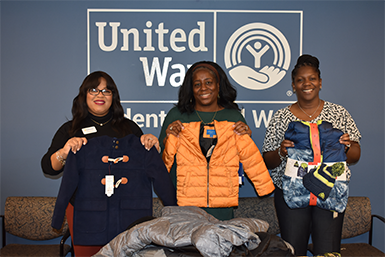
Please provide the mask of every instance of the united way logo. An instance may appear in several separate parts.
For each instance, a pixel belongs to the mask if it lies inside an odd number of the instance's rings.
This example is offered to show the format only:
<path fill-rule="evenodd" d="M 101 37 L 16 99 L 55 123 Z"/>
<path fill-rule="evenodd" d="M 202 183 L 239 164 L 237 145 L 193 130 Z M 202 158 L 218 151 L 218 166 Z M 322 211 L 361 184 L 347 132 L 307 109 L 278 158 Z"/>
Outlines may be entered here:
<path fill-rule="evenodd" d="M 234 32 L 229 39 L 226 45 L 224 55 L 225 66 L 233 80 L 243 87 L 253 90 L 261 90 L 269 88 L 277 84 L 286 74 L 290 65 L 291 55 L 290 47 L 286 38 L 277 28 L 265 23 L 251 23 L 241 27 Z M 248 62 L 244 59 L 253 60 Z"/>

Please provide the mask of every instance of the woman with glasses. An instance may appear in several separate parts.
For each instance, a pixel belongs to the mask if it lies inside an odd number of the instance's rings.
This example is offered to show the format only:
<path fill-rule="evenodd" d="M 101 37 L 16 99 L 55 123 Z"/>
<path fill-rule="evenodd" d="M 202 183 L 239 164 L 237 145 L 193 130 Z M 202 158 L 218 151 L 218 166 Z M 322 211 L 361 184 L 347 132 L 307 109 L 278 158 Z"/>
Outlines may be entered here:
<path fill-rule="evenodd" d="M 136 123 L 124 117 L 124 111 L 121 105 L 119 93 L 116 85 L 112 78 L 106 73 L 101 71 L 97 71 L 87 75 L 79 89 L 79 94 L 74 98 L 73 102 L 72 111 L 73 119 L 63 124 L 56 133 L 48 150 L 41 160 L 41 165 L 44 173 L 50 175 L 57 175 L 62 172 L 69 151 L 76 153 L 82 146 L 86 144 L 88 139 L 95 137 L 107 135 L 107 136 L 120 138 L 129 134 L 133 134 L 141 138 L 142 143 L 147 150 L 154 146 L 159 149 L 158 138 L 150 134 L 143 135 L 142 131 Z"/>
<path fill-rule="evenodd" d="M 124 117 L 124 112 L 120 102 L 119 93 L 114 81 L 107 73 L 101 71 L 97 71 L 87 75 L 79 89 L 79 94 L 73 99 L 72 113 L 73 119 L 63 124 L 58 130 L 52 140 L 51 145 L 41 161 L 42 170 L 45 174 L 52 175 L 58 175 L 62 173 L 64 168 L 67 156 L 71 150 L 75 154 L 82 146 L 86 144 L 89 139 L 101 136 L 106 136 L 120 138 L 133 134 L 140 138 L 144 147 L 148 150 L 154 146 L 159 150 L 158 138 L 150 134 L 143 135 L 142 131 L 136 123 Z M 102 246 L 84 246 L 74 245 L 75 256 L 91 256 L 99 251 Z M 66 211 L 67 219 L 72 236 L 73 216 L 73 207 L 74 195 Z"/>

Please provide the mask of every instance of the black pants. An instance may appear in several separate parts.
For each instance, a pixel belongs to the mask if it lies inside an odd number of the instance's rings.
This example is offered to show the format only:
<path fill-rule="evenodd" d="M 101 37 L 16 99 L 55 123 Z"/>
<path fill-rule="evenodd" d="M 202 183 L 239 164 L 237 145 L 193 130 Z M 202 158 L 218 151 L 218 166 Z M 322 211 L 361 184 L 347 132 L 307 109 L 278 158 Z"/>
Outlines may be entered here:
<path fill-rule="evenodd" d="M 340 252 L 342 228 L 343 223 L 344 213 L 338 213 L 338 216 L 334 216 L 334 212 L 314 206 L 309 206 L 304 208 L 292 209 L 288 207 L 283 197 L 283 191 L 277 187 L 274 194 L 275 205 L 282 238 L 294 247 L 296 255 L 305 256 L 307 255 L 307 247 L 310 235 L 312 236 L 313 248 L 313 255 L 322 255 L 328 252 Z"/>

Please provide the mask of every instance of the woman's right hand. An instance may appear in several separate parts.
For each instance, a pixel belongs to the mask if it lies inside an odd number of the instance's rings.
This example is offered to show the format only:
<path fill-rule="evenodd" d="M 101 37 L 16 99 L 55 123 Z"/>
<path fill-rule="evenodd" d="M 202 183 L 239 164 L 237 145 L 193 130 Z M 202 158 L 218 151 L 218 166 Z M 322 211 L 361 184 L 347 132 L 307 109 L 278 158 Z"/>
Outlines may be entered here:
<path fill-rule="evenodd" d="M 279 154 L 279 155 L 283 156 L 287 156 L 288 154 L 287 147 L 294 147 L 294 142 L 291 141 L 286 139 L 282 141 L 280 147 L 278 148 Z"/>
<path fill-rule="evenodd" d="M 166 130 L 166 136 L 163 141 L 164 145 L 169 135 L 171 134 L 177 137 L 178 137 L 179 133 L 185 128 L 180 120 L 177 120 L 169 124 Z"/>
<path fill-rule="evenodd" d="M 84 137 L 73 137 L 67 141 L 63 148 L 60 149 L 51 155 L 51 165 L 54 170 L 58 171 L 62 169 L 67 158 L 69 151 L 71 151 L 75 154 L 77 153 L 76 152 L 80 150 L 81 147 L 87 143 L 87 139 Z"/>
<path fill-rule="evenodd" d="M 263 158 L 267 167 L 269 170 L 273 169 L 277 167 L 281 164 L 282 161 L 281 156 L 283 157 L 288 155 L 287 148 L 288 147 L 294 147 L 294 143 L 292 141 L 288 140 L 283 140 L 278 148 L 274 150 L 268 152 L 264 152 L 263 154 Z"/>
<path fill-rule="evenodd" d="M 75 155 L 76 153 L 76 152 L 80 150 L 83 145 L 87 144 L 87 139 L 84 137 L 74 137 L 70 139 L 66 142 L 66 143 L 62 149 L 64 151 L 60 152 L 64 155 L 61 156 L 66 159 L 69 152 L 70 151 L 72 151 Z"/>

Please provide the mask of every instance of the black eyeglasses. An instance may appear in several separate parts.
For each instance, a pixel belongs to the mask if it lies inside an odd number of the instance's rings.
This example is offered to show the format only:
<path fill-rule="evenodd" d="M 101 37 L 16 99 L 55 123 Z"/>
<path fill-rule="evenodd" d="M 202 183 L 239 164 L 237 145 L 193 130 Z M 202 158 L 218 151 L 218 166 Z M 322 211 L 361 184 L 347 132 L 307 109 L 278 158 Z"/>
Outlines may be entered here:
<path fill-rule="evenodd" d="M 104 89 L 100 90 L 95 88 L 90 88 L 88 92 L 92 95 L 96 96 L 99 95 L 100 91 L 104 96 L 110 96 L 112 95 L 112 91 L 108 89 Z"/>

